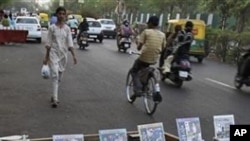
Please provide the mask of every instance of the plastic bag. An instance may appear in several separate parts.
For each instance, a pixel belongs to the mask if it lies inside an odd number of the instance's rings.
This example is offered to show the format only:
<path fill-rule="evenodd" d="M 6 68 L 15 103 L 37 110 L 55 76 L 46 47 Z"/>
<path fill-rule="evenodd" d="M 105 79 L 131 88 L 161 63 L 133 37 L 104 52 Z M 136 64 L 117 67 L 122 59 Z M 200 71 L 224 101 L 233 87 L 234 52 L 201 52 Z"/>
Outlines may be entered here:
<path fill-rule="evenodd" d="M 41 74 L 44 79 L 46 79 L 50 78 L 50 69 L 48 65 L 43 65 L 41 70 Z"/>

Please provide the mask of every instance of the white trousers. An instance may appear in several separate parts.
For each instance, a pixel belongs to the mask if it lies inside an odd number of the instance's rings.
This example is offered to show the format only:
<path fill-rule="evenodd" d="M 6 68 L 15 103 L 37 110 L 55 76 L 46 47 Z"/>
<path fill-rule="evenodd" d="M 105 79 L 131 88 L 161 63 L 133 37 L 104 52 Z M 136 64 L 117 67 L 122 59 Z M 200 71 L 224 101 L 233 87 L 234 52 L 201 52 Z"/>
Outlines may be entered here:
<path fill-rule="evenodd" d="M 163 73 L 167 73 L 170 72 L 171 66 L 171 62 L 173 61 L 174 57 L 174 55 L 170 55 L 164 60 L 164 64 L 162 68 L 163 68 Z"/>
<path fill-rule="evenodd" d="M 53 76 L 52 78 L 52 82 L 53 92 L 52 96 L 55 101 L 58 101 L 58 91 L 59 85 L 61 81 L 63 76 L 63 72 L 58 72 L 58 75 L 57 76 Z"/>

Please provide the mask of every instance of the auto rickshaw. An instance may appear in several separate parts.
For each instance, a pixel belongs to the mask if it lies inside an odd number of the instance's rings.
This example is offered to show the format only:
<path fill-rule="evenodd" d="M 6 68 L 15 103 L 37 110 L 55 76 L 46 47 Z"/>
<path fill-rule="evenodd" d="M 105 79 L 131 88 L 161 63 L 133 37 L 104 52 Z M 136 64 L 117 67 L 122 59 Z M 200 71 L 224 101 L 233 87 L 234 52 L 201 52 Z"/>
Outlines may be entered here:
<path fill-rule="evenodd" d="M 49 26 L 49 15 L 45 13 L 40 13 L 39 15 L 40 19 L 40 23 L 41 27 L 48 28 Z"/>
<path fill-rule="evenodd" d="M 73 15 L 71 16 L 74 16 L 76 18 L 79 23 L 80 23 L 84 20 L 83 19 L 82 15 L 76 14 L 71 14 L 67 16 Z"/>
<path fill-rule="evenodd" d="M 187 21 L 189 21 L 193 22 L 194 26 L 193 28 L 194 40 L 191 46 L 190 50 L 189 55 L 192 56 L 196 57 L 199 63 L 202 63 L 203 59 L 207 56 L 207 52 L 205 40 L 205 34 L 206 26 L 205 22 L 201 20 L 187 19 L 175 19 L 173 20 L 169 20 L 168 23 L 168 32 L 174 32 L 174 29 L 176 25 L 181 25 L 184 30 L 185 26 L 185 25 Z"/>

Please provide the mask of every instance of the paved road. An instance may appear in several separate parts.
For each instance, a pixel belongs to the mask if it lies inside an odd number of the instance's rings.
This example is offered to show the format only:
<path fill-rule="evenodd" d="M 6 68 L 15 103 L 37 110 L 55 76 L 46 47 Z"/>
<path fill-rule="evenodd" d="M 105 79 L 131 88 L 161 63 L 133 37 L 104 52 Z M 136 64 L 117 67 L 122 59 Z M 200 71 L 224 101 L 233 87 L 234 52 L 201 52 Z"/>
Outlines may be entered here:
<path fill-rule="evenodd" d="M 137 130 L 137 125 L 146 123 L 163 122 L 166 131 L 177 135 L 177 132 L 175 119 L 185 117 L 200 117 L 201 124 L 204 140 L 210 140 L 213 136 L 213 115 L 228 114 L 235 114 L 235 119 L 237 124 L 250 124 L 250 93 L 249 88 L 245 88 L 241 91 L 238 91 L 233 88 L 233 78 L 235 71 L 235 67 L 206 60 L 201 64 L 193 62 L 193 70 L 194 80 L 185 84 L 181 89 L 174 88 L 170 82 L 162 82 L 161 86 L 163 101 L 159 106 L 155 114 L 151 117 L 146 115 L 143 108 L 143 102 L 139 99 L 132 105 L 127 102 L 124 93 L 125 78 L 128 70 L 137 56 L 135 56 L 117 52 L 114 40 L 106 39 L 103 44 L 95 43 L 91 43 L 89 49 L 85 51 L 76 49 L 78 64 L 74 66 L 72 60 L 69 60 L 68 68 L 65 73 L 59 96 L 61 102 L 59 108 L 55 109 L 51 108 L 49 102 L 51 91 L 51 81 L 42 79 L 40 75 L 41 64 L 45 52 L 43 45 L 30 42 L 24 45 L 0 46 L 0 135 L 8 135 L 26 132 L 32 137 L 47 137 L 53 134 L 84 133 L 84 134 L 97 133 L 99 129 L 116 128 L 126 128 L 129 130 Z"/>

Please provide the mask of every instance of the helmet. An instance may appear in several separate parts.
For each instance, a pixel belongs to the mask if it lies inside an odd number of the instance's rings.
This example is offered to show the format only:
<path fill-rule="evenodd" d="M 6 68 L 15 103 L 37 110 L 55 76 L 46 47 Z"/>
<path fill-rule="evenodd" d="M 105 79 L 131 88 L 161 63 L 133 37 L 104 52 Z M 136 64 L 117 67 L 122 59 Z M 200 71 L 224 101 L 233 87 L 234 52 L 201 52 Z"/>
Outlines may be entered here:
<path fill-rule="evenodd" d="M 123 23 L 124 24 L 128 24 L 129 23 L 128 20 L 124 20 Z"/>
<path fill-rule="evenodd" d="M 75 17 L 73 15 L 69 15 L 68 18 L 69 19 L 73 19 Z"/>
<path fill-rule="evenodd" d="M 151 16 L 148 21 L 147 24 L 151 23 L 152 25 L 157 26 L 159 25 L 159 18 L 156 16 Z"/>

